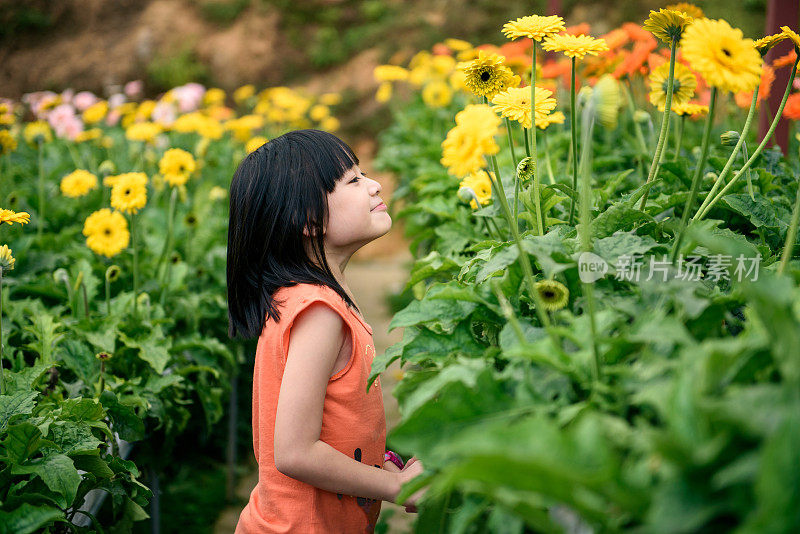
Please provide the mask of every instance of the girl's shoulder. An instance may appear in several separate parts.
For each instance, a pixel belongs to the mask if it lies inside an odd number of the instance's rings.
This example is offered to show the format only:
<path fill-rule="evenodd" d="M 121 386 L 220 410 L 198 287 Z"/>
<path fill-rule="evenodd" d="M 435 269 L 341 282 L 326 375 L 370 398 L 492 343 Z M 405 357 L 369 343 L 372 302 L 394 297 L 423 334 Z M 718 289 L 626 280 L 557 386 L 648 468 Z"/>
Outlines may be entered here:
<path fill-rule="evenodd" d="M 336 291 L 325 284 L 299 283 L 292 286 L 285 286 L 280 288 L 274 293 L 273 298 L 281 303 L 284 308 L 290 310 L 303 303 L 313 300 L 323 300 L 332 305 L 337 306 L 345 302 Z"/>

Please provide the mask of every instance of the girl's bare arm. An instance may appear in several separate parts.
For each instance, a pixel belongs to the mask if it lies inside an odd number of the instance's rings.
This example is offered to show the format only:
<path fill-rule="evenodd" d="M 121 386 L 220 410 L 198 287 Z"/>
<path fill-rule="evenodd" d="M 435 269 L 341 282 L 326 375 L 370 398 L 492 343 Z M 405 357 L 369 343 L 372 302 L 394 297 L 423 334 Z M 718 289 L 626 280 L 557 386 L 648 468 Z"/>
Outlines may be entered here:
<path fill-rule="evenodd" d="M 338 313 L 323 303 L 314 302 L 298 314 L 291 329 L 289 347 L 278 400 L 274 436 L 275 466 L 281 473 L 325 490 L 355 496 L 385 500 L 393 502 L 402 485 L 399 473 L 386 469 L 378 469 L 349 457 L 319 439 L 322 425 L 323 404 L 328 382 L 332 374 L 339 350 L 345 338 L 346 325 Z"/>

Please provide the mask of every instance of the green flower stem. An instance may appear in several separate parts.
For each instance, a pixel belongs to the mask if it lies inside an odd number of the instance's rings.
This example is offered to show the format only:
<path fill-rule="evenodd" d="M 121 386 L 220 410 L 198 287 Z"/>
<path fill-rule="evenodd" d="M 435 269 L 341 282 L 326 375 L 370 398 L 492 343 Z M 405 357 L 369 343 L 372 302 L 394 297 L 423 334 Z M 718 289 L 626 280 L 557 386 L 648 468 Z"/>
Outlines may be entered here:
<path fill-rule="evenodd" d="M 170 201 L 167 219 L 167 232 L 162 250 L 157 262 L 155 270 L 156 275 L 160 277 L 161 267 L 172 248 L 173 244 L 174 218 L 176 206 L 178 191 L 177 187 L 173 187 L 170 196 Z M 164 291 L 163 286 L 161 291 Z"/>
<path fill-rule="evenodd" d="M 572 186 L 573 190 L 577 190 L 578 161 L 577 144 L 577 128 L 576 105 L 576 62 L 575 57 L 571 57 L 571 91 L 570 95 L 571 109 L 571 115 L 570 119 L 571 125 L 572 156 L 573 178 Z M 573 226 L 574 220 L 574 213 L 575 201 L 572 197 L 570 205 L 569 219 L 568 224 Z"/>
<path fill-rule="evenodd" d="M 800 182 L 798 182 L 796 198 L 792 214 L 792 218 L 787 233 L 786 240 L 784 245 L 780 264 L 778 268 L 778 274 L 783 274 L 787 266 L 792 255 L 798 232 L 798 225 L 800 222 Z"/>
<path fill-rule="evenodd" d="M 717 190 L 725 181 L 729 173 L 741 147 L 743 146 L 744 142 L 751 125 L 757 103 L 758 87 L 754 91 L 749 111 L 744 125 L 738 141 L 730 155 L 723 169 L 715 181 L 710 192 L 706 196 L 697 213 L 701 213 L 714 197 Z M 695 215 L 692 220 L 697 219 L 697 215 Z"/>
<path fill-rule="evenodd" d="M 761 153 L 774 132 L 780 119 L 794 81 L 796 75 L 798 60 L 796 60 L 794 64 L 781 102 L 768 131 L 759 145 L 742 168 L 741 168 L 725 186 L 709 203 L 703 211 L 695 215 L 695 219 L 699 220 L 703 218 L 718 200 L 723 197 L 741 175 L 746 172 Z"/>
<path fill-rule="evenodd" d="M 531 147 L 530 149 L 528 130 L 527 128 L 523 128 L 524 132 L 524 138 L 525 142 L 526 154 L 527 157 L 531 157 Z"/>
<path fill-rule="evenodd" d="M 703 175 L 703 171 L 708 153 L 710 139 L 713 122 L 717 91 L 717 87 L 712 87 L 711 92 L 708 114 L 702 140 L 701 151 L 701 155 L 696 167 L 692 182 L 692 189 L 685 205 L 673 249 L 671 255 L 671 263 L 675 263 L 686 228 L 689 213 L 696 200 Z"/>
<path fill-rule="evenodd" d="M 522 328 L 517 318 L 514 313 L 513 308 L 502 290 L 496 277 L 490 278 L 490 285 L 497 298 L 504 316 L 511 325 L 520 344 L 525 344 L 527 341 Z"/>
<path fill-rule="evenodd" d="M 675 151 L 672 157 L 672 161 L 676 161 L 680 154 L 680 152 L 684 130 L 686 116 L 681 114 L 676 130 Z"/>
<path fill-rule="evenodd" d="M 515 168 L 518 163 L 515 152 L 510 121 L 507 117 L 505 119 L 504 117 L 508 137 L 508 141 L 512 157 Z"/>
<path fill-rule="evenodd" d="M 136 214 L 131 214 L 130 232 L 131 236 L 131 242 L 133 257 L 133 288 L 134 298 L 133 302 L 134 316 L 138 315 L 137 299 L 138 295 L 138 264 L 136 223 Z"/>
<path fill-rule="evenodd" d="M 746 176 L 747 182 L 748 192 L 751 198 L 751 200 L 755 201 L 754 196 L 754 189 L 752 183 L 751 171 L 749 166 L 746 171 Z M 742 159 L 745 164 L 748 158 L 748 154 L 746 140 L 742 146 Z"/>
<path fill-rule="evenodd" d="M 4 387 L 4 383 L 2 359 L 3 348 L 2 325 L 2 286 L 3 268 L 4 267 L 0 266 L 0 395 L 3 395 L 5 392 Z"/>
<path fill-rule="evenodd" d="M 634 130 L 636 134 L 637 141 L 639 142 L 641 152 L 640 157 L 642 157 L 648 153 L 647 145 L 640 124 L 636 121 L 634 117 L 636 109 L 632 96 L 632 89 L 622 85 L 625 90 L 626 100 L 628 103 L 629 112 L 634 126 Z"/>
<path fill-rule="evenodd" d="M 645 183 L 649 183 L 654 180 L 657 176 L 668 132 L 671 114 L 671 106 L 673 97 L 674 75 L 677 38 L 673 36 L 671 41 L 669 71 L 667 85 L 665 105 L 658 141 L 647 179 Z M 644 210 L 650 189 L 646 189 L 642 197 L 639 207 L 640 212 Z"/>
<path fill-rule="evenodd" d="M 548 175 L 548 180 L 551 185 L 555 184 L 555 180 L 552 168 L 550 155 L 549 152 L 549 146 L 547 140 L 547 135 L 546 130 L 543 130 L 542 136 L 545 155 L 545 162 Z"/>
<path fill-rule="evenodd" d="M 512 156 L 512 159 L 515 170 L 518 163 L 516 157 L 513 145 L 513 140 L 511 130 L 510 122 L 507 117 L 504 119 L 505 123 L 508 137 L 508 141 Z M 515 221 L 517 220 L 518 214 L 519 179 L 519 177 L 515 171 L 515 185 L 514 208 Z"/>
<path fill-rule="evenodd" d="M 41 238 L 46 218 L 45 215 L 45 184 L 44 173 L 43 156 L 44 148 L 43 143 L 37 140 L 38 152 L 38 209 L 37 234 L 37 238 Z"/>
<path fill-rule="evenodd" d="M 591 152 L 590 145 L 594 124 L 594 111 L 591 104 L 584 109 L 582 120 L 582 144 L 584 148 L 581 155 L 581 188 L 579 193 L 580 197 L 580 211 L 579 215 L 580 225 L 578 229 L 582 252 L 592 252 L 592 246 L 590 229 L 591 221 L 591 167 L 590 162 Z M 587 310 L 589 317 L 592 343 L 593 359 L 592 373 L 596 391 L 601 379 L 601 365 L 597 343 L 597 331 L 595 315 L 595 302 L 592 283 L 582 282 L 583 289 L 587 299 Z"/>
<path fill-rule="evenodd" d="M 560 347 L 560 341 L 557 335 L 550 327 L 550 322 L 549 318 L 545 312 L 543 304 L 533 278 L 533 273 L 527 253 L 523 248 L 520 235 L 517 227 L 513 223 L 512 216 L 505 195 L 499 170 L 495 156 L 490 156 L 495 175 L 499 199 L 504 213 L 510 225 L 513 237 L 516 242 L 519 253 L 519 259 L 530 294 L 535 304 L 535 310 L 540 321 L 548 332 L 555 347 Z"/>
<path fill-rule="evenodd" d="M 544 219 L 541 208 L 540 191 L 540 175 L 538 167 L 537 135 L 535 121 L 535 93 L 536 71 L 536 39 L 532 40 L 532 60 L 530 89 L 531 93 L 531 149 L 534 166 L 533 171 L 534 200 L 535 212 L 537 223 L 537 235 L 544 235 L 545 230 Z M 515 198 L 515 208 L 516 210 L 516 196 Z M 515 221 L 517 214 L 515 210 Z"/>
<path fill-rule="evenodd" d="M 110 316 L 110 281 L 108 277 L 108 271 L 106 271 L 105 282 L 105 295 L 106 309 L 107 311 L 106 316 Z"/>
<path fill-rule="evenodd" d="M 101 367 L 100 372 L 99 391 L 98 396 L 101 395 L 105 388 L 105 382 L 104 378 L 105 370 L 105 362 L 101 360 L 100 365 Z"/>

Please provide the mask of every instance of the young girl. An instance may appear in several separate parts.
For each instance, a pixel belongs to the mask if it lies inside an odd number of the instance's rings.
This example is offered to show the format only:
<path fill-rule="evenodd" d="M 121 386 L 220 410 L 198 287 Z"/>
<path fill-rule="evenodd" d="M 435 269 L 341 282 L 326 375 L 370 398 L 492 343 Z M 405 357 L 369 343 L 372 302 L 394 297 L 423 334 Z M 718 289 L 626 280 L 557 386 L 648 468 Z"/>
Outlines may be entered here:
<path fill-rule="evenodd" d="M 271 140 L 244 158 L 233 176 L 230 191 L 227 272 L 230 337 L 258 338 L 253 379 L 252 418 L 254 452 L 259 468 L 259 480 L 239 518 L 235 534 L 305 533 L 372 533 L 384 499 L 393 502 L 402 485 L 424 471 L 422 464 L 413 457 L 404 465 L 394 453 L 385 451 L 386 430 L 380 378 L 366 388 L 375 351 L 371 328 L 360 313 L 343 274 L 348 261 L 359 248 L 390 231 L 392 221 L 380 196 L 381 184 L 365 176 L 352 149 L 331 133 L 310 129 L 290 132 Z M 403 503 L 411 513 L 424 488 Z"/>

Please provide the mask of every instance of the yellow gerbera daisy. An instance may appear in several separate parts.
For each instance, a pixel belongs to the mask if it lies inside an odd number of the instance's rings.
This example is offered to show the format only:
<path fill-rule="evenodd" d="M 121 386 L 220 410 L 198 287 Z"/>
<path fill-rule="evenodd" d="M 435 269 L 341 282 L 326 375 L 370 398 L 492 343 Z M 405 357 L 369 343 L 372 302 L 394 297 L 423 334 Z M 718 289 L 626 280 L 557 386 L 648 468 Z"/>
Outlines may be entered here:
<path fill-rule="evenodd" d="M 685 13 L 694 19 L 700 18 L 704 18 L 704 13 L 702 9 L 690 3 L 682 2 L 668 5 L 663 9 L 675 11 L 680 11 Z"/>
<path fill-rule="evenodd" d="M 154 142 L 157 135 L 161 133 L 162 129 L 161 124 L 150 122 L 135 122 L 128 127 L 125 134 L 126 138 L 130 140 L 152 143 Z"/>
<path fill-rule="evenodd" d="M 17 149 L 17 142 L 13 135 L 9 131 L 4 129 L 0 129 L 0 156 L 11 152 Z"/>
<path fill-rule="evenodd" d="M 379 65 L 374 68 L 373 73 L 375 80 L 381 82 L 404 81 L 408 79 L 409 71 L 403 67 L 395 65 Z"/>
<path fill-rule="evenodd" d="M 233 98 L 235 102 L 240 103 L 255 95 L 255 88 L 253 84 L 248 84 L 236 89 L 233 93 Z"/>
<path fill-rule="evenodd" d="M 74 140 L 76 143 L 80 143 L 92 140 L 101 139 L 103 131 L 99 128 L 90 128 L 92 129 L 85 130 L 81 132 L 76 136 Z"/>
<path fill-rule="evenodd" d="M 130 235 L 125 217 L 121 213 L 104 208 L 91 214 L 84 223 L 83 234 L 87 237 L 86 244 L 93 252 L 110 258 L 117 254 L 128 246 Z"/>
<path fill-rule="evenodd" d="M 92 124 L 100 121 L 108 114 L 108 103 L 105 101 L 99 101 L 85 109 L 82 115 L 84 122 L 88 124 Z"/>
<path fill-rule="evenodd" d="M 704 19 L 695 20 L 685 31 L 681 43 L 682 55 L 689 62 L 690 66 L 704 78 L 708 84 L 721 90 L 734 92 L 745 91 L 752 91 L 760 82 L 762 59 L 752 40 L 743 38 L 741 30 L 733 28 L 724 20 Z"/>
<path fill-rule="evenodd" d="M 337 105 L 341 103 L 342 99 L 341 95 L 338 93 L 325 93 L 320 96 L 319 99 L 320 104 L 328 106 L 333 106 Z"/>
<path fill-rule="evenodd" d="M 793 43 L 796 49 L 800 50 L 800 35 L 792 30 L 789 26 L 781 26 L 782 33 L 784 33 Z"/>
<path fill-rule="evenodd" d="M 565 29 L 564 20 L 558 15 L 546 16 L 531 15 L 518 18 L 503 25 L 502 31 L 506 37 L 512 40 L 522 37 L 526 37 L 540 41 L 544 38 L 557 33 Z"/>
<path fill-rule="evenodd" d="M 503 92 L 492 97 L 493 109 L 503 116 L 518 122 L 525 128 L 531 128 L 531 94 L 530 87 L 510 88 Z M 556 101 L 552 96 L 552 92 L 543 88 L 535 87 L 535 121 L 543 119 L 556 107 Z"/>
<path fill-rule="evenodd" d="M 672 111 L 679 115 L 684 116 L 695 116 L 704 114 L 708 113 L 708 106 L 700 104 L 689 102 L 678 104 L 673 102 L 671 107 Z"/>
<path fill-rule="evenodd" d="M 313 120 L 318 122 L 330 115 L 330 108 L 327 106 L 318 104 L 311 107 L 309 111 L 309 118 Z"/>
<path fill-rule="evenodd" d="M 221 187 L 217 186 L 213 186 L 209 192 L 208 197 L 210 201 L 220 200 L 226 198 L 228 194 L 227 190 Z"/>
<path fill-rule="evenodd" d="M 377 102 L 384 103 L 388 101 L 391 97 L 392 93 L 392 83 L 388 81 L 383 81 L 379 86 L 376 92 L 375 98 Z"/>
<path fill-rule="evenodd" d="M 12 250 L 5 244 L 0 247 L 0 267 L 4 271 L 9 271 L 14 269 L 15 259 L 12 254 Z"/>
<path fill-rule="evenodd" d="M 689 101 L 694 94 L 697 84 L 696 78 L 692 73 L 685 65 L 676 62 L 674 66 L 674 75 L 672 93 L 672 103 L 684 103 Z M 651 103 L 663 112 L 666 102 L 669 71 L 669 62 L 666 62 L 661 65 L 652 71 L 649 77 L 650 88 L 649 99 Z"/>
<path fill-rule="evenodd" d="M 333 117 L 328 117 L 322 121 L 319 126 L 321 130 L 332 132 L 338 130 L 340 126 L 340 122 L 337 118 Z"/>
<path fill-rule="evenodd" d="M 622 104 L 622 94 L 619 81 L 610 74 L 603 74 L 593 88 L 592 97 L 595 107 L 599 124 L 610 129 L 615 129 L 617 125 L 619 110 Z"/>
<path fill-rule="evenodd" d="M 577 35 L 563 34 L 565 35 L 552 35 L 545 39 L 542 46 L 545 50 L 550 51 L 562 52 L 568 57 L 581 59 L 587 54 L 596 55 L 600 52 L 609 50 L 604 39 L 596 39 L 585 34 Z"/>
<path fill-rule="evenodd" d="M 5 209 L 0 208 L 0 224 L 5 223 L 12 225 L 14 223 L 18 223 L 22 225 L 30 222 L 30 215 L 26 212 L 15 212 L 11 210 Z"/>
<path fill-rule="evenodd" d="M 569 291 L 567 287 L 561 283 L 555 280 L 542 280 L 535 284 L 545 310 L 552 311 L 556 311 L 563 308 L 568 304 L 569 298 Z"/>
<path fill-rule="evenodd" d="M 489 173 L 483 170 L 479 170 L 463 178 L 458 187 L 467 187 L 474 193 L 481 205 L 486 205 L 491 202 L 492 194 L 492 180 L 496 179 L 495 173 L 491 172 L 491 179 Z M 477 209 L 478 205 L 472 197 L 469 204 L 473 209 Z"/>
<path fill-rule="evenodd" d="M 53 138 L 51 130 L 47 122 L 43 121 L 34 121 L 27 124 L 26 125 L 23 131 L 23 136 L 25 140 L 29 145 L 34 146 L 39 142 L 44 143 L 52 141 Z"/>
<path fill-rule="evenodd" d="M 63 177 L 60 184 L 60 190 L 64 196 L 72 198 L 78 198 L 85 195 L 91 190 L 96 188 L 98 184 L 98 180 L 96 176 L 89 171 L 78 169 Z"/>
<path fill-rule="evenodd" d="M 146 205 L 147 197 L 147 191 L 146 186 L 148 179 L 146 174 L 142 172 L 131 172 L 118 175 L 114 177 L 111 195 L 111 206 L 116 209 L 125 213 L 134 214 Z"/>
<path fill-rule="evenodd" d="M 477 105 L 469 105 L 455 116 L 456 126 L 449 131 L 446 138 L 442 143 L 443 155 L 440 161 L 447 168 L 450 174 L 460 177 L 465 176 L 480 169 L 484 164 L 484 155 L 496 154 L 500 149 L 493 138 L 497 133 L 501 120 L 488 105 L 481 104 Z"/>
<path fill-rule="evenodd" d="M 683 11 L 661 8 L 658 12 L 651 10 L 648 18 L 643 24 L 643 28 L 666 43 L 670 43 L 674 40 L 678 43 L 684 30 L 692 21 L 692 17 Z"/>
<path fill-rule="evenodd" d="M 203 102 L 206 107 L 215 106 L 223 105 L 225 101 L 226 94 L 224 90 L 220 88 L 209 88 L 205 93 L 203 97 Z"/>
<path fill-rule="evenodd" d="M 763 37 L 755 41 L 754 40 L 754 45 L 759 52 L 763 57 L 767 52 L 777 44 L 782 41 L 788 38 L 788 36 L 784 31 L 779 33 Z"/>
<path fill-rule="evenodd" d="M 434 80 L 425 85 L 422 92 L 422 98 L 426 105 L 432 108 L 439 108 L 447 106 L 452 101 L 452 91 L 448 83 L 440 80 Z"/>
<path fill-rule="evenodd" d="M 545 129 L 552 124 L 563 124 L 565 121 L 565 115 L 560 111 L 556 111 L 542 118 L 537 117 L 535 121 L 536 126 L 541 129 Z"/>
<path fill-rule="evenodd" d="M 257 136 L 252 138 L 246 143 L 245 148 L 248 154 L 254 151 L 260 147 L 264 144 L 268 142 L 268 138 L 261 136 Z"/>
<path fill-rule="evenodd" d="M 184 150 L 177 148 L 171 148 L 165 152 L 159 162 L 159 172 L 164 177 L 164 181 L 173 186 L 185 185 L 191 175 L 197 169 L 197 164 L 192 154 Z"/>
<path fill-rule="evenodd" d="M 503 65 L 504 57 L 496 54 L 488 54 L 481 49 L 477 59 L 459 64 L 458 68 L 465 73 L 465 85 L 472 93 L 478 96 L 486 96 L 489 100 L 496 94 L 510 87 L 516 87 L 520 82 L 519 76 L 514 75 L 510 69 Z"/>

